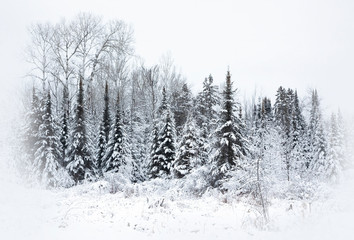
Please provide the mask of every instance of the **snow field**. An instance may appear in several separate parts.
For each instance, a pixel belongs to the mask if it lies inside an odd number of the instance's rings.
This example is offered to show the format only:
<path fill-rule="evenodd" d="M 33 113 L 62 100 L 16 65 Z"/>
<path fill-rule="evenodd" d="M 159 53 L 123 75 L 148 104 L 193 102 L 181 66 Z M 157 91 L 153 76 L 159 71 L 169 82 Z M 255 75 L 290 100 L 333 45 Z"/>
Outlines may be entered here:
<path fill-rule="evenodd" d="M 122 191 L 111 194 L 109 184 L 105 181 L 52 191 L 40 189 L 28 189 L 13 182 L 6 182 L 2 180 L 0 186 L 0 228 L 4 239 L 74 239 L 78 237 L 82 239 L 120 239 L 124 237 L 131 239 L 277 239 L 350 239 L 349 235 L 352 231 L 352 218 L 354 211 L 352 200 L 354 196 L 353 183 L 353 172 L 349 172 L 341 185 L 329 191 L 319 199 L 313 202 L 273 199 L 269 208 L 270 222 L 266 225 L 262 225 L 262 219 L 258 209 L 242 200 L 232 199 L 227 196 L 207 194 L 199 198 L 191 196 L 186 196 L 173 190 L 158 188 L 158 183 L 149 182 L 142 186 L 129 185 Z"/>

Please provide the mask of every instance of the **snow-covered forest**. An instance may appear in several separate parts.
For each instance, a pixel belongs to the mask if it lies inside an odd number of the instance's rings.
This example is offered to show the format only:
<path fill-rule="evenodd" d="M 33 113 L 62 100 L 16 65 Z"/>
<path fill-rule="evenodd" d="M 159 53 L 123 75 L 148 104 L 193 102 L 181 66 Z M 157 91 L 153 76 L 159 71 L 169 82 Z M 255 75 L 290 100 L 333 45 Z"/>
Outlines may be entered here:
<path fill-rule="evenodd" d="M 328 116 L 324 114 L 321 103 L 322 94 L 315 89 L 305 93 L 281 85 L 272 96 L 255 95 L 241 102 L 238 87 L 238 79 L 225 67 L 225 76 L 221 85 L 216 84 L 211 73 L 205 68 L 205 79 L 199 79 L 203 88 L 193 92 L 188 81 L 169 55 L 154 65 L 147 66 L 142 57 L 135 52 L 132 27 L 121 20 L 104 21 L 95 15 L 83 13 L 71 19 L 55 23 L 37 23 L 29 28 L 30 41 L 26 53 L 31 70 L 27 75 L 25 87 L 21 90 L 23 94 L 22 122 L 16 133 L 20 148 L 16 150 L 14 166 L 29 186 L 47 189 L 57 194 L 76 194 L 89 193 L 86 202 L 97 201 L 97 195 L 103 195 L 107 204 L 118 195 L 121 206 L 127 207 L 131 198 L 138 208 L 146 200 L 150 209 L 158 208 L 168 211 L 196 203 L 208 209 L 207 201 L 220 204 L 230 204 L 234 208 L 253 209 L 246 220 L 241 223 L 264 230 L 272 227 L 272 215 L 277 204 L 287 209 L 302 212 L 302 217 L 311 213 L 311 204 L 332 194 L 330 188 L 338 186 L 352 165 L 351 137 L 349 126 L 339 110 Z M 146 219 L 136 225 L 138 232 L 149 232 L 156 228 L 148 225 Z M 144 213 L 143 219 L 155 214 Z"/>
<path fill-rule="evenodd" d="M 214 84 L 212 74 L 205 78 L 201 92 L 193 94 L 182 74 L 176 70 L 170 56 L 161 63 L 150 67 L 138 62 L 134 54 L 132 29 L 122 21 L 103 22 L 100 18 L 90 14 L 81 14 L 72 20 L 53 24 L 33 24 L 30 31 L 32 41 L 29 46 L 28 57 L 33 67 L 29 75 L 32 86 L 25 91 L 25 117 L 23 132 L 23 155 L 19 164 L 30 180 L 48 187 L 69 187 L 74 185 L 102 180 L 130 182 L 137 184 L 158 179 L 168 182 L 173 179 L 190 184 L 190 191 L 200 195 L 212 188 L 222 192 L 233 191 L 238 195 L 251 194 L 266 205 L 263 195 L 304 199 L 313 196 L 314 185 L 320 183 L 336 183 L 340 178 L 342 172 L 348 165 L 348 153 L 344 122 L 340 112 L 332 114 L 330 120 L 323 117 L 318 92 L 314 89 L 305 101 L 299 99 L 297 90 L 280 86 L 275 94 L 276 98 L 274 103 L 266 96 L 261 96 L 241 104 L 237 98 L 237 79 L 232 79 L 230 71 L 225 71 L 225 82 L 221 88 Z"/>

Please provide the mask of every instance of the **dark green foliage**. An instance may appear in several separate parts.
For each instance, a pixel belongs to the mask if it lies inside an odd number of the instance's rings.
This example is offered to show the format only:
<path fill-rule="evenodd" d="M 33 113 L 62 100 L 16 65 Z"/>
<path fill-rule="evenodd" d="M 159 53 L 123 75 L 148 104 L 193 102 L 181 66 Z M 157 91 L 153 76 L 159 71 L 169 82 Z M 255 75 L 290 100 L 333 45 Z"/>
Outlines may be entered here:
<path fill-rule="evenodd" d="M 63 91 L 63 96 L 62 111 L 62 115 L 60 128 L 60 132 L 61 152 L 62 157 L 61 161 L 61 165 L 65 166 L 66 162 L 64 160 L 66 157 L 66 153 L 68 148 L 69 140 L 69 126 L 68 128 L 69 122 L 69 109 L 68 98 L 69 98 L 68 94 L 68 90 L 67 86 L 64 86 Z"/>
<path fill-rule="evenodd" d="M 149 142 L 144 139 L 145 132 L 148 125 L 143 124 L 143 120 L 136 114 L 132 114 L 129 130 L 129 143 L 133 170 L 131 178 L 133 182 L 143 182 L 146 178 L 146 170 L 145 161 L 147 153 L 147 146 L 146 142 Z"/>
<path fill-rule="evenodd" d="M 103 159 L 103 166 L 102 168 L 103 172 L 114 172 L 116 173 L 120 171 L 121 167 L 127 165 L 127 150 L 123 128 L 122 116 L 121 114 L 119 100 L 119 94 L 117 98 L 116 109 L 115 120 L 108 143 L 106 153 Z"/>
<path fill-rule="evenodd" d="M 222 108 L 219 121 L 219 127 L 216 132 L 217 139 L 215 143 L 215 149 L 216 151 L 213 157 L 213 162 L 214 166 L 212 172 L 216 182 L 221 179 L 223 179 L 230 170 L 235 169 L 236 166 L 241 167 L 243 166 L 238 166 L 240 159 L 246 156 L 248 152 L 247 141 L 244 136 L 242 130 L 244 127 L 242 121 L 236 113 L 236 105 L 234 99 L 230 72 L 228 70 L 226 78 L 226 85 L 225 89 L 223 93 L 223 99 Z"/>
<path fill-rule="evenodd" d="M 89 147 L 86 132 L 86 128 L 84 108 L 84 101 L 83 103 L 84 96 L 82 78 L 80 78 L 79 87 L 79 91 L 77 97 L 74 120 L 71 135 L 70 148 L 68 152 L 68 162 L 66 167 L 69 173 L 75 182 L 78 183 L 86 179 L 89 180 L 93 180 L 95 177 L 94 168 L 95 170 L 92 154 Z"/>
<path fill-rule="evenodd" d="M 192 169 L 192 168 L 197 166 L 199 155 L 199 149 L 200 145 L 198 142 L 197 130 L 194 121 L 189 117 L 188 120 L 183 130 L 182 138 L 178 145 L 178 151 L 176 159 L 173 165 L 174 173 L 177 178 L 181 178 L 188 174 Z"/>
<path fill-rule="evenodd" d="M 213 85 L 213 78 L 211 75 L 203 81 L 203 90 L 198 95 L 196 101 L 195 117 L 197 122 L 197 126 L 204 126 L 207 137 L 214 131 L 217 124 L 217 118 L 218 120 L 217 112 L 215 108 L 220 102 L 217 86 Z"/>
<path fill-rule="evenodd" d="M 318 95 L 316 89 L 312 93 L 310 118 L 308 136 L 308 162 L 307 166 L 312 171 L 313 175 L 319 175 L 324 165 L 325 159 L 327 154 L 326 149 L 326 141 L 325 137 L 324 132 L 320 107 Z"/>
<path fill-rule="evenodd" d="M 175 150 L 176 152 L 175 141 L 176 136 L 175 129 L 174 118 L 169 105 L 167 99 L 165 88 L 163 88 L 163 96 L 161 105 L 159 109 L 161 116 L 159 123 L 155 127 L 154 131 L 152 153 L 151 160 L 149 166 L 149 174 L 151 178 L 162 177 L 166 177 L 170 175 L 171 171 L 172 164 L 175 159 Z"/>
<path fill-rule="evenodd" d="M 279 133 L 282 139 L 282 152 L 284 159 L 284 163 L 287 173 L 287 178 L 289 182 L 291 174 L 299 174 L 299 172 L 294 172 L 294 170 L 299 170 L 305 165 L 304 161 L 306 148 L 305 143 L 304 135 L 306 126 L 304 118 L 302 114 L 297 93 L 297 91 L 290 90 L 289 88 L 286 92 L 284 88 L 280 87 L 277 92 L 277 96 L 275 104 L 275 121 L 278 127 Z"/>
<path fill-rule="evenodd" d="M 152 137 L 152 142 L 150 156 L 149 171 L 148 175 L 149 173 L 150 178 L 154 178 L 158 177 L 158 173 L 159 171 L 160 165 L 158 161 L 158 157 L 159 141 L 159 132 L 156 120 L 153 124 Z"/>
<path fill-rule="evenodd" d="M 105 85 L 104 102 L 104 107 L 102 121 L 100 127 L 99 137 L 98 142 L 97 165 L 97 168 L 100 175 L 102 174 L 103 160 L 107 147 L 107 144 L 109 139 L 109 135 L 111 124 L 110 112 L 109 105 L 109 99 L 108 86 L 107 81 Z"/>
<path fill-rule="evenodd" d="M 60 143 L 56 133 L 56 128 L 55 124 L 53 120 L 51 108 L 51 98 L 49 91 L 45 103 L 41 126 L 40 124 L 37 138 L 38 137 L 37 141 L 35 145 L 37 149 L 35 153 L 34 167 L 36 176 L 40 182 L 47 186 L 56 186 L 59 179 L 59 168 L 61 168 L 59 161 L 61 160 Z"/>
<path fill-rule="evenodd" d="M 169 106 L 167 98 L 166 88 L 164 87 L 163 86 L 162 93 L 162 98 L 161 103 L 158 109 L 157 114 L 158 112 L 158 117 L 166 113 L 167 109 L 168 107 L 169 109 Z"/>
<path fill-rule="evenodd" d="M 187 120 L 187 118 L 189 114 L 192 109 L 192 95 L 190 90 L 187 85 L 188 84 L 183 84 L 182 89 L 178 91 L 173 92 L 172 95 L 172 101 L 171 111 L 172 111 L 174 115 L 176 131 L 177 135 L 180 135 L 183 129 L 183 127 Z"/>

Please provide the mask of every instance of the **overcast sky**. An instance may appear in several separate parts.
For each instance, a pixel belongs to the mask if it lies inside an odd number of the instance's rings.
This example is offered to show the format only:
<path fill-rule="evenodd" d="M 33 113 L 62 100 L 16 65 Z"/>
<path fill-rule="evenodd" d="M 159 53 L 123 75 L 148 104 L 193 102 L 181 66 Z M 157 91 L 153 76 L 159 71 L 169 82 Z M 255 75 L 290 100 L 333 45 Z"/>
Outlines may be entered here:
<path fill-rule="evenodd" d="M 328 112 L 340 108 L 345 112 L 352 114 L 354 109 L 351 104 L 354 91 L 354 1 L 336 0 L 256 1 L 249 0 L 245 1 L 207 0 L 202 1 L 184 0 L 175 1 L 151 0 L 147 1 L 91 0 L 76 1 L 72 0 L 51 1 L 47 0 L 1 0 L 0 17 L 0 73 L 2 113 L 12 107 L 13 100 L 5 100 L 10 96 L 17 96 L 11 93 L 14 84 L 20 82 L 18 79 L 25 74 L 23 51 L 28 40 L 27 28 L 31 23 L 46 22 L 57 22 L 62 18 L 71 18 L 80 12 L 89 12 L 102 16 L 107 20 L 116 18 L 121 19 L 132 25 L 134 29 L 136 53 L 143 57 L 147 64 L 157 63 L 162 55 L 169 52 L 194 89 L 199 89 L 203 80 L 210 72 L 218 83 L 224 80 L 228 65 L 232 74 L 232 78 L 242 97 L 247 94 L 250 98 L 256 87 L 259 93 L 273 97 L 278 86 L 297 88 L 300 96 L 305 96 L 308 88 L 317 88 L 322 100 L 322 108 Z"/>

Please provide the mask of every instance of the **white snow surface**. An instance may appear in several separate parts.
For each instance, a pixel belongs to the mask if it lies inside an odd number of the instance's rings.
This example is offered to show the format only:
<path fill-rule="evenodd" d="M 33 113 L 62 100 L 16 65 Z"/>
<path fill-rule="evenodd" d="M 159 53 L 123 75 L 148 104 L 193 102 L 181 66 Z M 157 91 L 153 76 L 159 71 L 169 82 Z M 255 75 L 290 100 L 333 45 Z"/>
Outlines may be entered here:
<path fill-rule="evenodd" d="M 25 188 L 1 163 L 0 168 L 0 233 L 1 239 L 103 239 L 253 239 L 350 239 L 353 229 L 352 219 L 354 214 L 354 205 L 351 201 L 354 197 L 354 171 L 347 171 L 341 183 L 326 190 L 319 199 L 311 203 L 304 201 L 277 200 L 273 198 L 269 211 L 270 222 L 265 226 L 259 227 L 260 214 L 251 206 L 243 201 L 223 195 L 212 193 L 199 197 L 183 194 L 176 188 L 169 188 L 163 180 L 158 180 L 136 185 L 129 184 L 118 187 L 118 193 L 112 194 L 110 183 L 103 181 L 81 185 L 69 189 L 47 190 L 39 188 Z"/>

